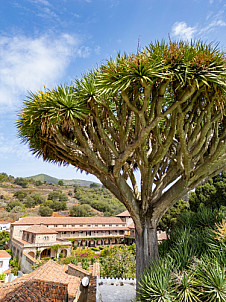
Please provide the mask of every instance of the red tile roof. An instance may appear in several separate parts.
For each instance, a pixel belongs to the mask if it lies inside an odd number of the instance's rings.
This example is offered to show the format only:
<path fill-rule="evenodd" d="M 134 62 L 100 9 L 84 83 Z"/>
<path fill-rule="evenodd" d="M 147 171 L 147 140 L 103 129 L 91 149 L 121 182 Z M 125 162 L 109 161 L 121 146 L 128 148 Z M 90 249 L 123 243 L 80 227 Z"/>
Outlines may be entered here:
<path fill-rule="evenodd" d="M 0 250 L 0 258 L 11 258 L 10 254 L 6 251 L 4 250 Z"/>
<path fill-rule="evenodd" d="M 53 228 L 49 228 L 45 226 L 41 225 L 34 225 L 24 230 L 27 232 L 37 234 L 57 234 L 56 230 L 55 232 Z"/>
<path fill-rule="evenodd" d="M 17 221 L 12 224 L 13 225 L 41 225 L 39 224 L 48 225 L 64 225 L 71 224 L 69 225 L 86 224 L 124 224 L 126 223 L 122 221 L 120 217 L 23 217 Z"/>
<path fill-rule="evenodd" d="M 32 281 L 36 281 L 43 282 L 47 284 L 52 284 L 66 285 L 68 289 L 68 298 L 72 298 L 76 296 L 80 282 L 80 278 L 66 274 L 65 271 L 65 267 L 56 263 L 56 262 L 50 260 L 29 274 L 23 276 L 16 279 L 11 282 L 0 285 L 0 301 L 17 301 L 17 300 L 6 300 L 12 291 L 14 293 L 19 290 L 22 285 L 27 288 L 27 284 Z M 56 301 L 51 299 L 41 300 L 37 300 L 38 301 Z M 24 299 L 24 302 L 29 300 Z M 48 298 L 48 292 L 46 296 Z M 35 302 L 36 300 L 30 300 Z M 18 300 L 19 301 L 23 300 Z"/>
<path fill-rule="evenodd" d="M 128 210 L 125 211 L 115 216 L 118 217 L 131 217 L 131 216 Z"/>
<path fill-rule="evenodd" d="M 123 230 L 129 230 L 129 228 L 125 226 L 119 226 L 117 227 L 88 227 L 74 228 L 70 228 L 66 227 L 62 228 L 60 227 L 50 228 L 48 229 L 55 230 L 56 232 L 69 231 L 104 231 L 102 230 L 106 231 Z"/>

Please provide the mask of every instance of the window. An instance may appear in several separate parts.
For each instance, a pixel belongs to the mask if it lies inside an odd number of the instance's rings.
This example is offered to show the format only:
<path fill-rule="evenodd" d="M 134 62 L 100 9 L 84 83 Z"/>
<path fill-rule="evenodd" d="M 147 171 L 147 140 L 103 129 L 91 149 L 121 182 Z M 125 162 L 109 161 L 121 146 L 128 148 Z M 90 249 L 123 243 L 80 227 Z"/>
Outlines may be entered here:
<path fill-rule="evenodd" d="M 3 267 L 3 261 L 0 261 L 0 267 Z"/>
<path fill-rule="evenodd" d="M 49 236 L 44 236 L 43 239 L 45 240 L 49 240 Z"/>

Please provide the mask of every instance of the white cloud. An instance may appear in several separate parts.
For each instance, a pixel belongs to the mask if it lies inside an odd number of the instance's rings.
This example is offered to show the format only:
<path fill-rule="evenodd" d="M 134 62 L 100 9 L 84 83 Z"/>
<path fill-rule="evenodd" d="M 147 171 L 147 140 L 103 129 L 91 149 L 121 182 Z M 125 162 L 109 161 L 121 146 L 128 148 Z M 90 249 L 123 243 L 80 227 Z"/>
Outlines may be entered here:
<path fill-rule="evenodd" d="M 174 36 L 179 39 L 185 40 L 189 40 L 193 39 L 194 35 L 195 34 L 197 30 L 196 27 L 191 27 L 186 24 L 186 22 L 177 22 L 173 24 L 172 28 L 172 32 L 173 36 Z"/>
<path fill-rule="evenodd" d="M 220 19 L 219 20 L 215 19 L 206 26 L 201 29 L 199 33 L 201 34 L 209 32 L 214 30 L 218 27 L 224 27 L 226 26 L 226 22 Z"/>
<path fill-rule="evenodd" d="M 4 135 L 0 133 L 0 159 L 6 160 L 13 157 L 15 158 L 17 157 L 21 159 L 26 160 L 29 158 L 32 158 L 32 154 L 29 152 L 28 147 L 20 143 L 18 139 L 12 139 L 10 140 L 5 137 L 4 136 Z"/>
<path fill-rule="evenodd" d="M 78 57 L 83 58 L 89 56 L 90 52 L 89 48 L 81 45 L 81 43 L 79 39 L 68 34 L 64 34 L 56 38 L 47 35 L 36 38 L 22 36 L 6 37 L 0 37 L 0 112 L 9 110 L 17 105 L 19 100 L 30 90 L 36 91 L 43 88 L 43 85 L 50 86 L 54 85 L 58 80 L 62 78 L 71 59 Z"/>
<path fill-rule="evenodd" d="M 45 5 L 46 6 L 50 6 L 50 5 L 49 1 L 45 0 L 28 0 L 31 2 L 37 4 Z"/>

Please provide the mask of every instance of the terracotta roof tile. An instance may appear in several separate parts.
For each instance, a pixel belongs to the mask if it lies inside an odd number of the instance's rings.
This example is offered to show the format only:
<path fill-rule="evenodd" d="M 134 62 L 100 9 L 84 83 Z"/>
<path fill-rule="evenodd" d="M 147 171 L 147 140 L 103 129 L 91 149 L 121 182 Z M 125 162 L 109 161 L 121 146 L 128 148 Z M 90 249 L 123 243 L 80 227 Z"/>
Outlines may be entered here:
<path fill-rule="evenodd" d="M 131 216 L 128 210 L 125 211 L 115 216 L 118 217 L 131 217 Z"/>
<path fill-rule="evenodd" d="M 106 230 L 106 231 L 110 230 L 108 231 L 121 230 L 129 230 L 129 228 L 125 226 L 119 226 L 117 227 L 89 227 L 73 228 L 69 228 L 67 227 L 63 228 L 59 227 L 51 228 L 49 229 L 54 230 L 57 232 L 68 231 L 101 231 Z"/>
<path fill-rule="evenodd" d="M 39 224 L 48 225 L 64 225 L 71 224 L 69 225 L 86 224 L 124 224 L 126 223 L 122 221 L 120 217 L 23 217 L 17 221 L 12 224 L 13 225 L 41 225 Z"/>
<path fill-rule="evenodd" d="M 10 254 L 6 251 L 4 250 L 0 250 L 0 258 L 9 258 L 7 257 L 11 258 Z"/>
<path fill-rule="evenodd" d="M 43 225 L 34 225 L 24 230 L 27 232 L 37 234 L 57 234 L 56 230 L 55 232 L 54 229 L 51 228 L 51 229 Z"/>
<path fill-rule="evenodd" d="M 76 296 L 78 288 L 80 284 L 80 279 L 77 277 L 69 275 L 65 273 L 65 267 L 60 265 L 50 259 L 49 261 L 44 264 L 29 274 L 23 276 L 18 278 L 11 282 L 0 285 L 0 301 L 17 301 L 17 300 L 5 300 L 2 298 L 8 297 L 11 292 L 16 292 L 19 287 L 25 283 L 32 281 L 38 281 L 42 282 L 58 284 L 63 285 L 67 285 L 68 289 L 68 296 L 72 298 Z M 39 301 L 49 301 L 47 300 L 36 300 Z M 23 302 L 28 300 L 24 299 Z M 36 301 L 35 299 L 30 301 Z M 51 301 L 56 301 L 54 300 L 48 300 Z M 18 300 L 19 301 L 23 300 Z"/>

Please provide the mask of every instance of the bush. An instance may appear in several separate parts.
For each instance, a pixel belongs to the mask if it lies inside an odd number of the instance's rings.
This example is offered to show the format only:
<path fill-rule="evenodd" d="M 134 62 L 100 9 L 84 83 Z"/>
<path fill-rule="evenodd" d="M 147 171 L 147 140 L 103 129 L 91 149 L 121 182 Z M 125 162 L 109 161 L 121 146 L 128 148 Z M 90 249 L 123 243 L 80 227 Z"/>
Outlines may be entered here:
<path fill-rule="evenodd" d="M 41 206 L 39 209 L 38 213 L 39 215 L 44 217 L 51 216 L 53 212 L 53 210 L 46 206 Z"/>
<path fill-rule="evenodd" d="M 59 201 L 61 200 L 57 201 L 56 201 L 51 204 L 50 207 L 51 208 L 56 211 L 65 210 L 67 207 L 67 205 L 65 201 Z"/>
<path fill-rule="evenodd" d="M 135 257 L 132 252 L 128 248 L 128 246 L 124 245 L 125 246 L 122 245 L 118 247 L 116 246 L 111 249 L 106 249 L 102 251 L 102 256 L 100 260 L 100 273 L 101 277 L 122 278 L 134 278 L 136 273 Z"/>
<path fill-rule="evenodd" d="M 89 268 L 89 264 L 87 259 L 82 259 L 82 268 L 86 270 L 90 269 Z"/>
<path fill-rule="evenodd" d="M 148 301 L 158 302 L 160 301 L 164 302 L 165 301 L 174 301 L 175 295 L 171 272 L 172 270 L 172 262 L 168 257 L 168 259 L 159 263 L 157 262 L 152 264 L 145 272 L 141 279 L 138 289 L 139 302 Z"/>
<path fill-rule="evenodd" d="M 18 198 L 20 200 L 18 201 L 23 201 L 23 200 L 27 195 L 27 193 L 23 191 L 16 191 L 13 196 Z"/>
<path fill-rule="evenodd" d="M 78 265 L 78 260 L 75 258 L 74 257 L 71 261 L 72 264 L 77 265 Z"/>
<path fill-rule="evenodd" d="M 19 185 L 24 188 L 26 188 L 28 183 L 28 180 L 23 178 L 16 178 L 14 181 L 15 184 Z"/>
<path fill-rule="evenodd" d="M 210 301 L 221 302 L 226 301 L 226 280 L 225 275 L 226 251 L 226 221 L 219 222 L 221 215 L 215 211 L 203 209 L 202 213 L 184 213 L 178 222 L 177 226 L 171 232 L 171 239 L 161 243 L 159 251 L 162 259 L 157 263 L 152 264 L 148 270 L 144 273 L 139 286 L 139 301 L 167 301 L 206 302 Z"/>
<path fill-rule="evenodd" d="M 23 205 L 22 204 L 19 200 L 12 200 L 14 201 L 10 201 L 7 205 L 5 209 L 7 210 L 5 211 L 11 212 L 14 207 L 21 207 L 21 209 Z"/>
<path fill-rule="evenodd" d="M 85 217 L 90 216 L 91 211 L 91 207 L 88 205 L 85 204 L 81 205 L 74 205 L 70 210 L 70 216 L 77 217 Z"/>

